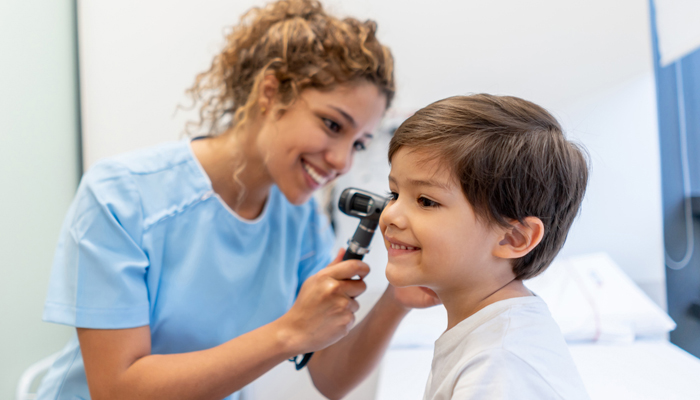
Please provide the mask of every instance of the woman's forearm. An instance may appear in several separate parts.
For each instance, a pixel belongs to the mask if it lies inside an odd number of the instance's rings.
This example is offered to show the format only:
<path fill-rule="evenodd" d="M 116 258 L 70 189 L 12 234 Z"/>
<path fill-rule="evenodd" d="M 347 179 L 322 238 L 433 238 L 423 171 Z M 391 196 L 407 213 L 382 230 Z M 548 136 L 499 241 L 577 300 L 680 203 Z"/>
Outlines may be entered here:
<path fill-rule="evenodd" d="M 324 348 L 347 335 L 353 322 L 357 304 L 353 298 L 361 294 L 366 286 L 362 280 L 349 280 L 354 276 L 364 277 L 369 271 L 369 266 L 357 260 L 340 261 L 341 253 L 335 262 L 306 280 L 290 310 L 276 321 L 210 349 L 187 353 L 167 355 L 151 355 L 151 339 L 149 327 L 111 330 L 77 329 L 85 364 L 86 374 L 92 397 L 96 399 L 220 399 L 242 388 L 279 363 L 295 355 Z"/>
<path fill-rule="evenodd" d="M 396 329 L 409 310 L 397 302 L 392 295 L 393 288 L 389 286 L 370 312 L 348 335 L 339 341 L 323 350 L 317 352 L 309 363 L 309 369 L 314 383 L 318 390 L 330 399 L 338 399 L 343 397 L 367 377 L 380 361 Z"/>
<path fill-rule="evenodd" d="M 144 355 L 129 365 L 119 365 L 119 361 L 108 363 L 102 357 L 120 357 L 105 348 L 104 340 L 119 339 L 115 337 L 99 336 L 105 333 L 98 330 L 82 330 L 79 334 L 84 353 L 88 382 L 92 398 L 97 400 L 108 399 L 221 399 L 242 388 L 278 364 L 296 353 L 285 332 L 276 321 L 210 349 L 186 353 L 163 355 Z M 110 347 L 117 349 L 125 343 Z M 102 347 L 101 351 L 96 346 Z"/>

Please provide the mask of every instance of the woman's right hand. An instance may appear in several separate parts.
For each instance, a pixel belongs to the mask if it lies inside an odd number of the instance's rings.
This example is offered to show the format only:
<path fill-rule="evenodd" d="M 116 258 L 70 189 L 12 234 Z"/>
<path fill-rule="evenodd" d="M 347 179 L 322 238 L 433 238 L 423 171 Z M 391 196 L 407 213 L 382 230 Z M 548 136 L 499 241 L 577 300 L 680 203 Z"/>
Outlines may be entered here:
<path fill-rule="evenodd" d="M 320 350 L 336 342 L 348 334 L 355 321 L 354 313 L 359 309 L 359 304 L 354 298 L 366 291 L 366 284 L 362 279 L 371 271 L 367 264 L 359 260 L 350 260 L 342 261 L 345 251 L 341 249 L 334 261 L 325 268 L 305 281 L 293 306 L 279 321 L 285 333 L 292 351 L 299 354 Z M 358 275 L 360 279 L 350 279 Z"/>

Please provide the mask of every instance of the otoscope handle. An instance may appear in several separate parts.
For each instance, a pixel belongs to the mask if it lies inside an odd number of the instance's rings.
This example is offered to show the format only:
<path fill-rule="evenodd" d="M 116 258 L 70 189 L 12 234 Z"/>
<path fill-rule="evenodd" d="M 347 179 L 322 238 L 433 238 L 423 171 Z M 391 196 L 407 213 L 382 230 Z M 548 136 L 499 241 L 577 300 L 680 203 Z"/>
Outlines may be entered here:
<path fill-rule="evenodd" d="M 305 353 L 300 362 L 296 362 L 297 355 L 289 360 L 294 362 L 296 370 L 300 370 L 304 368 L 314 353 L 310 352 L 311 353 Z M 352 259 L 357 260 L 362 260 L 365 254 L 358 254 L 354 252 L 349 249 L 347 249 L 343 257 L 343 261 Z"/>
<path fill-rule="evenodd" d="M 348 249 L 347 249 L 343 257 L 343 261 L 352 259 L 353 260 L 362 260 L 364 255 L 362 254 L 358 254 Z"/>
<path fill-rule="evenodd" d="M 342 192 L 339 202 L 339 210 L 346 214 L 361 218 L 360 222 L 352 238 L 348 243 L 348 247 L 343 257 L 343 261 L 352 259 L 357 260 L 362 260 L 364 256 L 369 250 L 369 245 L 371 241 L 378 224 L 379 216 L 390 199 L 379 196 L 369 192 L 353 188 L 348 188 Z M 294 362 L 297 370 L 302 369 L 308 362 L 313 354 L 313 352 L 305 354 L 299 363 L 296 361 L 298 356 L 295 356 L 289 360 Z"/>

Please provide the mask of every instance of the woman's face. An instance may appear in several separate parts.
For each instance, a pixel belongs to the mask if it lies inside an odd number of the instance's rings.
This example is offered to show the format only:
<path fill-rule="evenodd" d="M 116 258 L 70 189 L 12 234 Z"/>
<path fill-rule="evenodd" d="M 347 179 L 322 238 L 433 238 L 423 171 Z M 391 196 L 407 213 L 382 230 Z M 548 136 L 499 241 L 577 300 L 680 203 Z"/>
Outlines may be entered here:
<path fill-rule="evenodd" d="M 267 112 L 256 141 L 256 146 L 267 174 L 291 203 L 301 204 L 307 201 L 315 190 L 323 186 L 351 168 L 354 152 L 363 150 L 369 143 L 378 124 L 385 110 L 386 99 L 376 86 L 368 82 L 341 85 L 330 91 L 321 91 L 314 89 L 307 89 L 301 92 L 297 100 L 280 115 L 274 115 L 274 109 Z"/>

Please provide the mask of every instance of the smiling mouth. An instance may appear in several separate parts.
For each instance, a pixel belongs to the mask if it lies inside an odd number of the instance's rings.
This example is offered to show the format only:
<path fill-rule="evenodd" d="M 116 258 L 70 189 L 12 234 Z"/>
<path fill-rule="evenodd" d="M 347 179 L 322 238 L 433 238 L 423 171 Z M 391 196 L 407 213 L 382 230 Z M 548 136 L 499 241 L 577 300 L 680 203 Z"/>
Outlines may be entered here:
<path fill-rule="evenodd" d="M 330 180 L 328 176 L 325 177 L 318 173 L 315 168 L 310 165 L 303 160 L 301 161 L 302 165 L 304 169 L 312 179 L 314 182 L 320 186 L 324 185 Z"/>
<path fill-rule="evenodd" d="M 390 243 L 390 247 L 393 249 L 400 250 L 417 250 L 420 248 L 415 247 L 399 245 L 398 244 Z"/>

